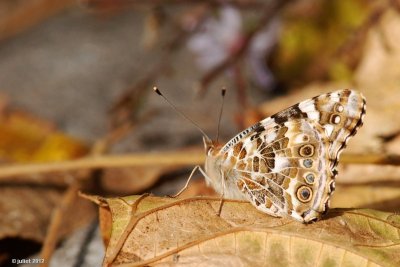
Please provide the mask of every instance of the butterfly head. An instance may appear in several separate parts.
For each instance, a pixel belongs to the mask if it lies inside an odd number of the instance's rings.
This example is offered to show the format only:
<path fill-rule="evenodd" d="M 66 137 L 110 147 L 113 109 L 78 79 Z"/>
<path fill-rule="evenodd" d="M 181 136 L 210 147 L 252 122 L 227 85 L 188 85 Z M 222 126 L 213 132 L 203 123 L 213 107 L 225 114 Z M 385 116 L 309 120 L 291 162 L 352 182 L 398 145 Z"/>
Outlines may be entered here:
<path fill-rule="evenodd" d="M 206 158 L 204 166 L 206 177 L 205 175 L 207 185 L 212 186 L 217 193 L 221 194 L 223 191 L 221 184 L 222 175 L 221 162 L 221 157 L 219 156 L 220 146 L 217 142 L 210 139 L 204 136 L 203 139 L 204 146 L 206 154 Z"/>
<path fill-rule="evenodd" d="M 218 141 L 214 141 L 209 138 L 205 136 L 203 136 L 203 140 L 204 148 L 207 156 L 216 154 L 221 146 L 222 145 L 217 142 Z"/>
<path fill-rule="evenodd" d="M 206 153 L 207 155 L 209 151 L 213 149 L 214 145 L 211 139 L 206 136 L 203 136 L 203 142 Z"/>

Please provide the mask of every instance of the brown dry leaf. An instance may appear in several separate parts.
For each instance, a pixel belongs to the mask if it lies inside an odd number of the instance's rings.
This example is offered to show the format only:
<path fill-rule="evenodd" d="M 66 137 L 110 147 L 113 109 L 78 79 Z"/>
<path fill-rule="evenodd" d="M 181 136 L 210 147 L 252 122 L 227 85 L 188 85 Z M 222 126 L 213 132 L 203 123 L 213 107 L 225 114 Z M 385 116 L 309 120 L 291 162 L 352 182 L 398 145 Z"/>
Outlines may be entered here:
<path fill-rule="evenodd" d="M 306 225 L 287 219 L 274 218 L 258 211 L 249 203 L 230 200 L 225 200 L 220 218 L 216 213 L 220 203 L 218 198 L 195 198 L 180 200 L 167 198 L 136 196 L 131 197 L 103 199 L 109 206 L 100 208 L 105 212 L 110 211 L 112 219 L 112 230 L 105 257 L 104 264 L 135 266 L 151 265 L 156 266 L 309 266 L 400 266 L 400 216 L 392 213 L 361 209 L 332 209 L 326 219 L 311 225 Z"/>
<path fill-rule="evenodd" d="M 201 178 L 190 182 L 189 186 L 188 187 L 179 197 L 183 199 L 184 198 L 186 198 L 198 196 L 213 196 L 218 197 L 219 195 L 215 192 L 213 188 L 207 185 L 204 178 L 202 176 Z"/>
<path fill-rule="evenodd" d="M 101 181 L 104 188 L 107 188 L 108 191 L 117 192 L 120 194 L 133 193 L 138 193 L 154 185 L 162 173 L 163 169 L 161 168 L 135 167 L 126 167 L 124 168 L 112 168 L 104 170 L 104 174 Z M 137 179 L 134 177 L 141 177 L 141 179 Z"/>
<path fill-rule="evenodd" d="M 154 166 L 152 167 L 137 167 L 115 168 L 105 169 L 102 179 L 102 185 L 110 192 L 118 192 L 118 194 L 134 194 L 140 193 L 154 185 L 159 180 L 161 176 L 167 173 L 179 170 L 181 166 Z M 209 195 L 213 193 L 212 189 L 205 186 L 202 181 L 194 181 L 190 183 L 189 188 L 183 192 L 182 196 L 186 197 L 200 195 Z M 140 176 L 140 180 L 136 178 Z"/>
<path fill-rule="evenodd" d="M 399 212 L 400 202 L 400 188 L 399 184 L 383 183 L 368 183 L 366 184 L 357 184 L 349 185 L 337 184 L 335 192 L 331 199 L 331 208 L 368 208 L 392 212 Z"/>
<path fill-rule="evenodd" d="M 0 212 L 3 216 L 0 216 L 0 239 L 17 237 L 34 241 L 39 242 L 43 241 L 52 212 L 54 208 L 59 202 L 62 196 L 60 188 L 54 187 L 38 187 L 33 190 L 27 187 L 8 185 L 6 186 L 2 185 L 1 188 L 0 200 L 1 206 Z M 76 199 L 73 205 L 73 210 L 64 210 L 65 213 L 69 212 L 75 215 L 69 217 L 65 222 L 60 237 L 83 225 L 93 217 L 93 213 L 92 206 L 80 199 Z"/>
<path fill-rule="evenodd" d="M 54 209 L 61 201 L 64 189 L 70 184 L 74 176 L 57 173 L 46 173 L 48 174 L 2 178 L 0 185 L 0 240 L 8 244 L 15 241 L 26 250 L 25 254 L 18 255 L 19 259 L 24 257 L 38 249 L 31 246 L 32 242 L 39 243 L 43 242 L 46 236 L 50 220 Z M 87 149 L 84 144 L 56 130 L 53 124 L 44 120 L 20 111 L 10 112 L 5 108 L 0 110 L 0 160 L 7 163 L 22 162 L 34 162 L 64 160 L 78 157 L 86 153 Z M 67 220 L 63 221 L 64 225 L 58 236 L 62 237 L 70 233 L 87 222 L 95 216 L 93 207 L 81 199 L 74 199 L 74 210 L 62 210 L 67 214 L 71 214 L 75 216 L 66 216 Z M 21 250 L 8 245 L 0 255 L 0 259 L 15 258 Z"/>
<path fill-rule="evenodd" d="M 108 168 L 104 170 L 104 174 L 102 178 L 102 183 L 104 188 L 107 188 L 107 191 L 115 192 L 119 195 L 124 194 L 136 194 L 141 193 L 155 184 L 160 178 L 162 176 L 182 169 L 182 165 L 177 163 L 180 161 L 171 154 L 167 156 L 162 154 L 153 154 L 152 162 L 157 162 L 159 163 L 162 158 L 168 157 L 171 163 L 166 165 L 162 164 L 147 166 L 141 166 L 117 168 Z M 181 153 L 179 157 L 186 159 L 193 157 L 199 158 L 193 162 L 193 166 L 201 159 L 199 163 L 204 162 L 204 150 L 196 147 L 188 147 L 176 152 L 176 154 Z"/>
<path fill-rule="evenodd" d="M 120 194 L 133 194 L 142 192 L 147 189 L 154 185 L 159 179 L 162 175 L 177 168 L 178 167 L 155 166 L 150 167 L 136 167 L 114 168 L 105 169 L 102 178 L 102 183 L 104 188 L 107 188 L 108 191 L 117 192 Z M 141 179 L 137 179 L 138 176 Z"/>
<path fill-rule="evenodd" d="M 400 17 L 398 12 L 393 9 L 388 9 L 377 26 L 371 29 L 368 35 L 363 59 L 355 74 L 355 81 L 358 86 L 363 89 L 363 92 L 369 100 L 368 109 L 371 108 L 378 115 L 380 120 L 374 125 L 382 135 L 386 132 L 391 133 L 400 131 L 400 126 L 398 122 L 400 117 L 398 111 L 400 107 L 400 99 L 399 81 L 400 71 L 398 63 L 400 60 Z"/>
<path fill-rule="evenodd" d="M 374 177 L 370 177 L 372 181 L 364 180 L 363 182 L 359 181 L 351 183 L 343 183 L 341 178 L 337 180 L 335 192 L 331 199 L 331 208 L 370 208 L 384 211 L 399 212 L 400 202 L 400 168 L 397 167 L 397 180 L 390 181 L 386 180 L 379 182 Z M 180 198 L 186 198 L 198 196 L 209 196 L 220 197 L 212 188 L 207 186 L 204 179 L 198 179 L 198 180 L 191 182 L 189 186 L 180 196 Z M 359 167 L 358 173 L 362 173 L 362 166 L 351 166 L 354 167 Z M 352 172 L 353 175 L 358 175 L 354 172 Z M 385 166 L 390 168 L 393 166 Z"/>
<path fill-rule="evenodd" d="M 370 183 L 387 184 L 400 183 L 400 166 L 380 165 L 365 164 L 359 165 L 353 164 L 339 165 L 338 169 L 339 173 L 336 179 L 338 184 L 372 184 Z"/>
<path fill-rule="evenodd" d="M 48 221 L 42 218 L 50 218 L 52 210 L 59 199 L 60 190 L 56 188 L 47 188 L 43 187 L 32 190 L 29 188 L 17 186 L 6 186 L 2 185 L 1 188 L 0 201 L 1 205 L 0 212 L 3 216 L 0 216 L 0 239 L 17 237 L 32 240 L 38 242 L 43 241 L 46 232 Z"/>
<path fill-rule="evenodd" d="M 396 154 L 400 153 L 400 132 L 395 134 L 398 136 L 394 136 L 393 139 L 387 141 L 386 143 L 386 147 L 387 153 L 392 154 Z"/>
<path fill-rule="evenodd" d="M 369 184 L 366 180 L 365 182 L 344 183 L 337 180 L 335 193 L 331 199 L 331 208 L 366 208 L 394 212 L 398 212 L 400 205 L 400 188 L 397 186 L 395 181 L 383 181 L 380 183 L 372 180 Z M 211 196 L 220 197 L 211 187 L 208 187 L 204 179 L 198 179 L 198 180 L 191 182 L 189 186 L 179 197 L 182 198 L 186 198 L 198 196 Z M 356 166 L 361 168 L 363 166 Z"/>
<path fill-rule="evenodd" d="M 18 243 L 18 249 L 10 245 L 3 247 L 0 253 L 0 266 L 3 260 L 10 262 L 7 259 L 18 257 L 22 258 L 36 252 L 36 248 L 32 247 L 32 242 L 39 244 L 43 242 L 46 236 L 51 218 L 54 210 L 61 201 L 63 192 L 62 187 L 54 186 L 21 184 L 13 184 L 9 182 L 0 184 L 0 240 L 9 244 Z M 62 222 L 63 226 L 59 233 L 60 239 L 86 224 L 95 217 L 95 211 L 91 203 L 75 197 L 72 205 L 73 209 L 64 209 L 63 212 L 70 215 L 65 216 L 67 219 Z M 25 254 L 21 255 L 22 250 Z"/>

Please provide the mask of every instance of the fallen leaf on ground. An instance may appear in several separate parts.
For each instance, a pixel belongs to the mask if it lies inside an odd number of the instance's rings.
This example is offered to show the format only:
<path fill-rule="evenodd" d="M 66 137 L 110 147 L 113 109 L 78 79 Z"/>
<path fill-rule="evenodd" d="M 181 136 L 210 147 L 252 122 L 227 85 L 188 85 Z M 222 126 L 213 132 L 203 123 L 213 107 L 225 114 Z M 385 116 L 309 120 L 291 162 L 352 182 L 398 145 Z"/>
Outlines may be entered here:
<path fill-rule="evenodd" d="M 400 216 L 397 214 L 364 209 L 332 209 L 325 219 L 314 224 L 306 225 L 288 219 L 274 218 L 256 210 L 250 203 L 230 200 L 224 201 L 221 216 L 216 215 L 220 202 L 218 198 L 206 198 L 176 199 L 145 196 L 129 196 L 131 197 L 102 199 L 102 212 L 109 212 L 112 219 L 112 227 L 103 265 L 140 266 L 146 265 L 159 266 L 309 266 L 315 265 L 328 266 L 398 266 L 400 262 Z"/>
<path fill-rule="evenodd" d="M 8 237 L 28 239 L 34 241 L 39 242 L 43 240 L 45 235 L 48 221 L 42 218 L 50 218 L 52 210 L 59 199 L 60 189 L 40 187 L 35 190 L 31 190 L 30 188 L 9 185 L 7 186 L 2 185 L 1 188 L 0 201 L 1 205 L 0 212 L 3 216 L 0 216 L 0 239 L 8 238 Z"/>
<path fill-rule="evenodd" d="M 47 234 L 48 226 L 53 214 L 54 209 L 60 203 L 65 189 L 75 177 L 62 173 L 48 173 L 13 177 L 4 177 L 0 183 L 0 243 L 11 244 L 18 241 L 18 247 L 7 246 L 0 250 L 0 266 L 2 261 L 6 262 L 9 258 L 23 258 L 37 251 L 40 247 L 31 244 L 39 244 L 43 242 Z M 52 123 L 22 111 L 9 111 L 6 107 L 0 109 L 0 160 L 4 163 L 20 163 L 64 160 L 76 158 L 85 154 L 88 150 L 83 143 L 58 131 Z M 95 216 L 93 207 L 81 199 L 74 199 L 74 210 L 62 210 L 66 214 L 71 214 L 75 216 L 66 216 L 67 220 L 63 221 L 63 227 L 58 236 L 63 237 L 85 224 Z M 24 248 L 26 254 L 20 254 L 21 248 Z"/>
<path fill-rule="evenodd" d="M 376 182 L 366 182 L 362 183 L 336 183 L 336 188 L 334 194 L 331 199 L 331 208 L 367 208 L 376 209 L 382 211 L 399 212 L 400 202 L 400 184 L 392 181 L 384 181 L 380 183 Z M 179 196 L 181 199 L 198 196 L 205 196 L 220 197 L 211 187 L 207 186 L 204 179 L 199 179 L 190 183 L 188 188 Z"/>
<path fill-rule="evenodd" d="M 87 147 L 83 143 L 56 130 L 55 126 L 49 122 L 21 111 L 17 112 L 5 112 L 0 115 L 0 160 L 8 162 L 30 162 L 59 161 L 74 158 L 85 155 L 88 151 Z"/>
<path fill-rule="evenodd" d="M 372 184 L 366 183 L 368 184 L 354 184 L 350 185 L 342 184 L 337 184 L 335 192 L 331 199 L 331 208 L 365 208 L 376 209 L 381 211 L 398 212 L 400 211 L 400 186 L 395 184 L 388 183 L 386 184 L 382 183 Z"/>
<path fill-rule="evenodd" d="M 212 187 L 207 185 L 204 178 L 200 177 L 201 178 L 190 182 L 186 190 L 184 190 L 182 194 L 178 197 L 182 199 L 186 198 L 198 196 L 212 196 L 219 197 L 218 193 L 216 193 Z"/>
<path fill-rule="evenodd" d="M 7 184 L 1 183 L 0 188 L 0 243 L 5 240 L 10 244 L 15 241 L 19 244 L 17 248 L 9 245 L 2 248 L 0 254 L 0 266 L 3 259 L 6 263 L 10 258 L 21 257 L 23 258 L 36 252 L 41 247 L 33 246 L 33 243 L 40 244 L 44 241 L 47 233 L 50 220 L 54 210 L 61 201 L 63 191 L 63 187 L 40 185 L 30 186 L 26 184 Z M 95 212 L 91 204 L 77 197 L 72 205 L 73 209 L 63 209 L 67 219 L 62 222 L 63 227 L 59 233 L 59 237 L 64 237 L 79 228 L 86 224 L 93 219 Z M 26 254 L 19 254 L 23 249 Z"/>
<path fill-rule="evenodd" d="M 398 166 L 383 165 L 363 164 L 358 165 L 356 164 L 339 164 L 338 171 L 338 175 L 335 181 L 339 184 L 375 184 L 390 184 L 397 183 L 397 186 L 400 190 L 400 167 Z"/>
<path fill-rule="evenodd" d="M 107 168 L 104 170 L 104 174 L 101 179 L 103 187 L 107 189 L 110 192 L 114 192 L 118 195 L 129 194 L 137 194 L 141 193 L 155 185 L 163 175 L 167 175 L 177 171 L 182 170 L 182 165 L 177 163 L 179 161 L 177 157 L 174 165 L 174 155 L 172 154 L 167 156 L 160 154 L 154 153 L 151 161 L 154 163 L 160 162 L 164 157 L 168 157 L 171 162 L 169 165 L 158 164 L 154 164 L 146 166 L 122 167 L 116 168 Z M 200 162 L 204 162 L 204 150 L 196 147 L 189 147 L 176 152 L 177 156 L 180 152 L 180 157 L 184 159 L 195 158 L 199 158 Z M 193 162 L 194 164 L 198 162 Z"/>
<path fill-rule="evenodd" d="M 400 59 L 400 18 L 397 11 L 393 9 L 388 9 L 379 22 L 379 26 L 371 28 L 369 32 L 368 37 L 365 43 L 364 56 L 355 74 L 355 81 L 357 85 L 364 90 L 367 100 L 370 99 L 369 104 L 380 116 L 381 120 L 380 123 L 374 125 L 378 130 L 382 128 L 399 132 L 400 128 L 399 123 L 394 123 L 399 119 L 398 110 L 400 106 L 399 101 L 400 92 L 398 85 L 400 70 L 397 65 Z"/>
<path fill-rule="evenodd" d="M 103 187 L 108 189 L 106 191 L 113 192 L 118 192 L 118 194 L 136 193 L 140 193 L 154 185 L 158 181 L 160 176 L 164 173 L 168 171 L 170 168 L 163 166 L 156 167 L 135 167 L 113 168 L 109 168 L 104 170 L 104 174 L 101 179 Z M 140 176 L 140 179 L 135 178 Z"/>

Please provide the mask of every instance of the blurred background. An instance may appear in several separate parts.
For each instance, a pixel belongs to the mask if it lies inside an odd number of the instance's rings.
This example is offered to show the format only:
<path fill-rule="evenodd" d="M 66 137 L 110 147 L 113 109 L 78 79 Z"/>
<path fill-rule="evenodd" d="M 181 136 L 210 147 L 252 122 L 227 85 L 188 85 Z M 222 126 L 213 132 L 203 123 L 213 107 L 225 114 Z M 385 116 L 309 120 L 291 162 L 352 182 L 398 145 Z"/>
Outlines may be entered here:
<path fill-rule="evenodd" d="M 287 1 L 235 0 L 194 1 L 190 0 L 0 0 L 0 158 L 0 265 L 9 266 L 11 259 L 46 258 L 47 263 L 56 266 L 99 266 L 104 255 L 104 247 L 99 234 L 96 207 L 76 195 L 78 191 L 106 196 L 122 196 L 151 192 L 157 195 L 173 194 L 183 186 L 194 163 L 167 166 L 157 164 L 162 152 L 173 151 L 181 155 L 202 155 L 202 140 L 200 132 L 166 104 L 151 88 L 156 84 L 165 96 L 212 137 L 216 136 L 221 102 L 221 88 L 227 88 L 219 140 L 227 141 L 242 129 L 284 108 L 310 97 L 331 91 L 347 88 L 359 89 L 367 98 L 367 115 L 364 125 L 345 152 L 355 154 L 398 154 L 400 147 L 400 89 L 400 2 L 396 0 L 372 1 L 352 0 L 348 1 L 310 0 Z M 341 167 L 334 207 L 364 207 L 397 212 L 400 202 L 400 171 L 394 166 L 357 165 L 347 164 Z M 116 155 L 150 152 L 154 157 L 154 165 L 150 167 L 112 167 L 64 169 L 63 162 L 96 155 Z M 184 196 L 213 194 L 199 175 Z M 29 168 L 24 172 L 17 168 L 26 164 L 43 164 L 57 161 L 61 167 L 50 172 L 39 172 Z M 5 167 L 17 164 L 14 173 Z"/>

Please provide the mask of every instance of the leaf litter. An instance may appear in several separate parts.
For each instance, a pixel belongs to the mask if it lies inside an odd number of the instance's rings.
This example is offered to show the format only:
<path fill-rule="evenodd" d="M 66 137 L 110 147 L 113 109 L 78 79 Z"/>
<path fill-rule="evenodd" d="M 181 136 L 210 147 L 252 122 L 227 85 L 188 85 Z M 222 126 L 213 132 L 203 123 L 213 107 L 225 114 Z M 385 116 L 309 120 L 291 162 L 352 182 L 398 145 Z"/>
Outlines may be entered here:
<path fill-rule="evenodd" d="M 314 264 L 348 266 L 370 265 L 399 266 L 399 216 L 396 212 L 400 199 L 397 183 L 385 184 L 388 180 L 397 182 L 399 176 L 392 172 L 396 167 L 383 173 L 375 166 L 366 166 L 372 170 L 369 174 L 365 168 L 350 172 L 354 166 L 341 171 L 338 180 L 338 190 L 333 199 L 333 205 L 342 209 L 332 209 L 326 219 L 314 225 L 301 225 L 290 220 L 273 218 L 257 211 L 249 203 L 225 200 L 221 217 L 216 216 L 220 200 L 216 198 L 193 198 L 182 200 L 144 196 L 134 196 L 122 198 L 98 198 L 104 242 L 108 245 L 105 264 L 152 265 L 165 265 L 228 266 L 240 264 L 245 266 L 262 265 L 284 266 L 296 264 L 296 266 L 309 266 Z M 384 16 L 379 29 L 372 29 L 367 40 L 367 54 L 357 71 L 356 88 L 360 87 L 370 100 L 382 95 L 376 88 L 387 87 L 391 90 L 385 103 L 376 101 L 369 108 L 364 134 L 351 144 L 350 150 L 364 153 L 388 151 L 396 151 L 378 136 L 382 134 L 389 135 L 399 131 L 398 125 L 392 123 L 398 116 L 396 112 L 397 98 L 393 96 L 398 94 L 397 87 L 397 73 L 398 51 L 392 30 L 398 18 L 390 11 Z M 65 152 L 57 145 L 65 139 L 53 138 L 43 150 L 36 154 L 36 147 L 29 146 L 38 144 L 38 139 L 28 142 L 23 148 L 33 148 L 27 152 L 15 153 L 16 157 L 25 161 L 40 161 L 52 159 L 57 151 Z M 154 169 L 150 171 L 144 167 L 142 174 L 147 177 L 137 184 L 128 184 L 130 192 L 139 192 L 153 185 L 163 171 Z M 300 92 L 302 100 L 306 94 L 318 95 L 324 90 L 336 89 L 344 86 L 330 83 L 313 85 Z M 111 173 L 110 177 L 120 177 L 122 182 L 134 172 L 141 177 L 137 170 L 125 169 L 126 173 Z M 207 192 L 203 182 L 195 183 L 193 192 L 189 192 L 187 196 Z M 51 202 L 48 213 L 58 201 L 51 193 L 42 195 Z M 40 231 L 33 233 L 25 232 L 39 240 L 43 237 L 45 228 L 42 224 Z M 263 105 L 259 110 L 264 118 L 269 112 Z M 388 211 L 384 212 L 365 209 L 359 209 L 360 206 Z M 66 148 L 71 148 L 71 154 L 77 152 L 70 143 Z M 70 155 L 59 155 L 58 159 L 68 159 Z M 114 190 L 123 192 L 124 184 Z M 286 105 L 289 98 L 285 97 L 281 101 Z M 295 93 L 292 97 L 298 100 L 300 95 Z M 269 102 L 267 107 L 276 106 L 273 102 Z M 384 44 L 381 39 L 383 35 L 387 39 Z M 341 180 L 346 175 L 352 179 Z M 33 203 L 32 211 L 37 209 Z M 391 48 L 388 54 L 387 47 Z"/>
<path fill-rule="evenodd" d="M 59 205 L 64 190 L 71 182 L 71 174 L 54 172 L 43 174 L 29 174 L 12 177 L 2 177 L 0 184 L 0 241 L 13 242 L 18 242 L 18 246 L 23 247 L 27 254 L 18 254 L 20 258 L 34 252 L 35 248 L 31 245 L 33 241 L 38 244 L 43 243 L 48 233 L 48 227 L 52 217 L 54 209 Z M 76 158 L 83 155 L 87 152 L 87 147 L 81 142 L 58 131 L 52 123 L 20 110 L 11 110 L 8 105 L 3 105 L 0 112 L 0 160 L 4 163 L 16 163 L 52 161 L 53 162 Z M 58 233 L 59 237 L 64 237 L 94 218 L 94 208 L 88 203 L 80 199 L 75 198 L 71 203 L 75 209 L 63 209 L 64 214 L 73 214 L 77 216 L 65 216 L 69 219 L 64 221 L 64 226 Z M 9 246 L 0 252 L 0 264 L 19 252 Z"/>
<path fill-rule="evenodd" d="M 217 215 L 220 199 L 211 197 L 199 197 L 184 199 L 163 198 L 151 196 L 130 196 L 122 198 L 102 198 L 102 212 L 109 212 L 111 221 L 104 266 L 141 266 L 145 265 L 160 266 L 282 266 L 310 266 L 314 264 L 324 266 L 328 264 L 335 266 L 398 266 L 400 262 L 400 214 L 364 209 L 337 208 L 330 211 L 325 219 L 317 223 L 309 225 L 301 224 L 285 218 L 274 218 L 258 211 L 248 202 L 229 200 L 224 201 L 221 216 Z M 128 225 L 134 226 L 129 229 Z"/>

